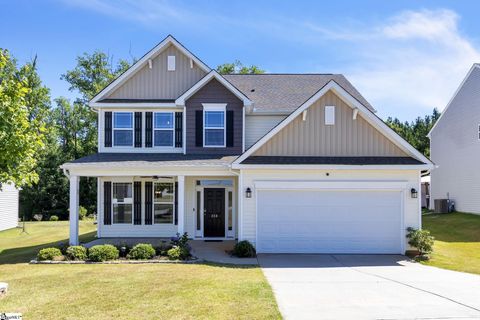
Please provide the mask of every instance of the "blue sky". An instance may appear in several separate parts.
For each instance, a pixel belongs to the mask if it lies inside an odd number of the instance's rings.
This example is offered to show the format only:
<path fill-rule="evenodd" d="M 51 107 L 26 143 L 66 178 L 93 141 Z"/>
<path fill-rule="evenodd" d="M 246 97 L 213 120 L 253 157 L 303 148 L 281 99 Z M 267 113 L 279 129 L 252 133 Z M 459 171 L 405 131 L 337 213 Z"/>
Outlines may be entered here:
<path fill-rule="evenodd" d="M 8 1 L 0 0 L 0 47 L 9 49 L 20 62 L 28 61 L 37 53 L 40 73 L 45 83 L 52 91 L 52 98 L 60 96 L 74 97 L 65 82 L 60 80 L 60 75 L 75 66 L 75 56 L 100 49 L 118 58 L 140 57 L 170 33 L 211 67 L 237 59 L 246 64 L 255 64 L 271 73 L 343 73 L 375 107 L 380 117 L 395 116 L 403 120 L 410 120 L 428 113 L 435 107 L 443 109 L 472 64 L 480 61 L 480 21 L 478 17 L 479 1 L 244 1 L 200 1 L 104 0 Z"/>

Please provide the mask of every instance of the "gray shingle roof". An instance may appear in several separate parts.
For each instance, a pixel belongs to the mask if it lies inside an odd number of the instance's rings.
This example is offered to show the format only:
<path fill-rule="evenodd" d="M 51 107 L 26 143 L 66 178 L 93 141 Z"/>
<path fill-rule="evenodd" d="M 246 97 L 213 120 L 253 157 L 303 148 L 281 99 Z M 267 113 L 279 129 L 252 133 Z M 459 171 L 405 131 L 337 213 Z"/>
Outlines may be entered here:
<path fill-rule="evenodd" d="M 232 74 L 223 76 L 251 100 L 253 101 L 256 112 L 281 112 L 290 113 L 300 106 L 330 81 L 333 80 L 356 99 L 363 105 L 372 111 L 376 111 L 342 74 L 263 74 L 249 75 Z"/>
<path fill-rule="evenodd" d="M 294 165 L 320 165 L 324 164 L 329 165 L 418 165 L 423 163 L 411 157 L 328 157 L 306 156 L 251 156 L 244 160 L 241 164 L 259 164 Z"/>
<path fill-rule="evenodd" d="M 201 165 L 210 166 L 227 166 L 235 160 L 237 156 L 212 155 L 204 154 L 187 154 L 185 155 L 181 153 L 97 153 L 74 160 L 67 164 L 94 164 L 118 162 L 126 163 L 129 162 L 134 162 L 137 164 L 147 164 L 151 163 L 175 166 L 187 166 L 196 165 L 203 166 Z"/>

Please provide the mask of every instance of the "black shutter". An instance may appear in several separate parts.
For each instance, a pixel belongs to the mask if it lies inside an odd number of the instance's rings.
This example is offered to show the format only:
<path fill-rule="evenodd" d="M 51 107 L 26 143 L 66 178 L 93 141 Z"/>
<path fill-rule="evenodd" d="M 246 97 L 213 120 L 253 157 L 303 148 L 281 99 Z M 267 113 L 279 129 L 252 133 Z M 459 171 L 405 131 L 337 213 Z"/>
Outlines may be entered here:
<path fill-rule="evenodd" d="M 106 225 L 111 225 L 111 195 L 111 182 L 105 180 L 104 185 L 104 219 L 103 224 Z"/>
<path fill-rule="evenodd" d="M 135 148 L 141 148 L 142 146 L 142 112 L 135 112 Z"/>
<path fill-rule="evenodd" d="M 152 223 L 152 210 L 153 205 L 152 201 L 153 193 L 152 186 L 152 182 L 145 182 L 145 224 L 147 225 L 151 225 Z"/>
<path fill-rule="evenodd" d="M 145 128 L 145 147 L 152 147 L 152 137 L 153 131 L 152 133 L 153 123 L 153 113 L 151 112 L 146 112 L 145 115 L 145 121 L 146 119 Z"/>
<path fill-rule="evenodd" d="M 139 181 L 135 181 L 134 184 L 134 225 L 141 225 L 141 182 Z"/>
<path fill-rule="evenodd" d="M 181 148 L 182 146 L 182 127 L 183 123 L 182 112 L 175 112 L 175 147 L 177 148 Z"/>
<path fill-rule="evenodd" d="M 105 116 L 104 131 L 104 146 L 107 147 L 112 147 L 112 112 L 105 112 Z"/>
<path fill-rule="evenodd" d="M 198 147 L 203 147 L 203 112 L 202 110 L 199 110 L 195 111 L 195 120 L 196 126 L 195 130 L 196 134 L 195 139 L 195 145 Z"/>
<path fill-rule="evenodd" d="M 178 208 L 178 182 L 175 182 L 174 193 L 174 224 L 177 225 L 178 225 L 178 216 L 177 212 Z"/>
<path fill-rule="evenodd" d="M 230 110 L 231 111 L 227 111 L 226 118 L 226 147 L 233 147 L 234 145 L 234 111 Z"/>

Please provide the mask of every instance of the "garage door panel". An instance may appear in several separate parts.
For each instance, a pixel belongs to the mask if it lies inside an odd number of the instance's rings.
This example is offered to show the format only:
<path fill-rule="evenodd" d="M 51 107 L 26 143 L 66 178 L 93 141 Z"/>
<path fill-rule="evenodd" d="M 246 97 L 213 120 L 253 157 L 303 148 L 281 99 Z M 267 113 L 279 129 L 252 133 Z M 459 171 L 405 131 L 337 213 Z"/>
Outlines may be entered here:
<path fill-rule="evenodd" d="M 400 235 L 401 231 L 401 201 L 400 192 L 387 191 L 357 190 L 302 191 L 294 190 L 260 190 L 258 194 L 257 213 L 257 248 L 258 252 L 301 253 L 400 253 L 401 247 Z"/>

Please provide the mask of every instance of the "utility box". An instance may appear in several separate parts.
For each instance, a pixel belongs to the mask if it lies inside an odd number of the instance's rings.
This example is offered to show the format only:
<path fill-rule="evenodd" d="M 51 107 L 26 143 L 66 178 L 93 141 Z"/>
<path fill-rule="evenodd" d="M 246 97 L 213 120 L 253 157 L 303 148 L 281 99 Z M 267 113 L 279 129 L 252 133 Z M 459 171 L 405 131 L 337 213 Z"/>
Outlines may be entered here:
<path fill-rule="evenodd" d="M 447 199 L 435 199 L 434 202 L 434 212 L 437 213 L 449 213 L 449 200 Z"/>

